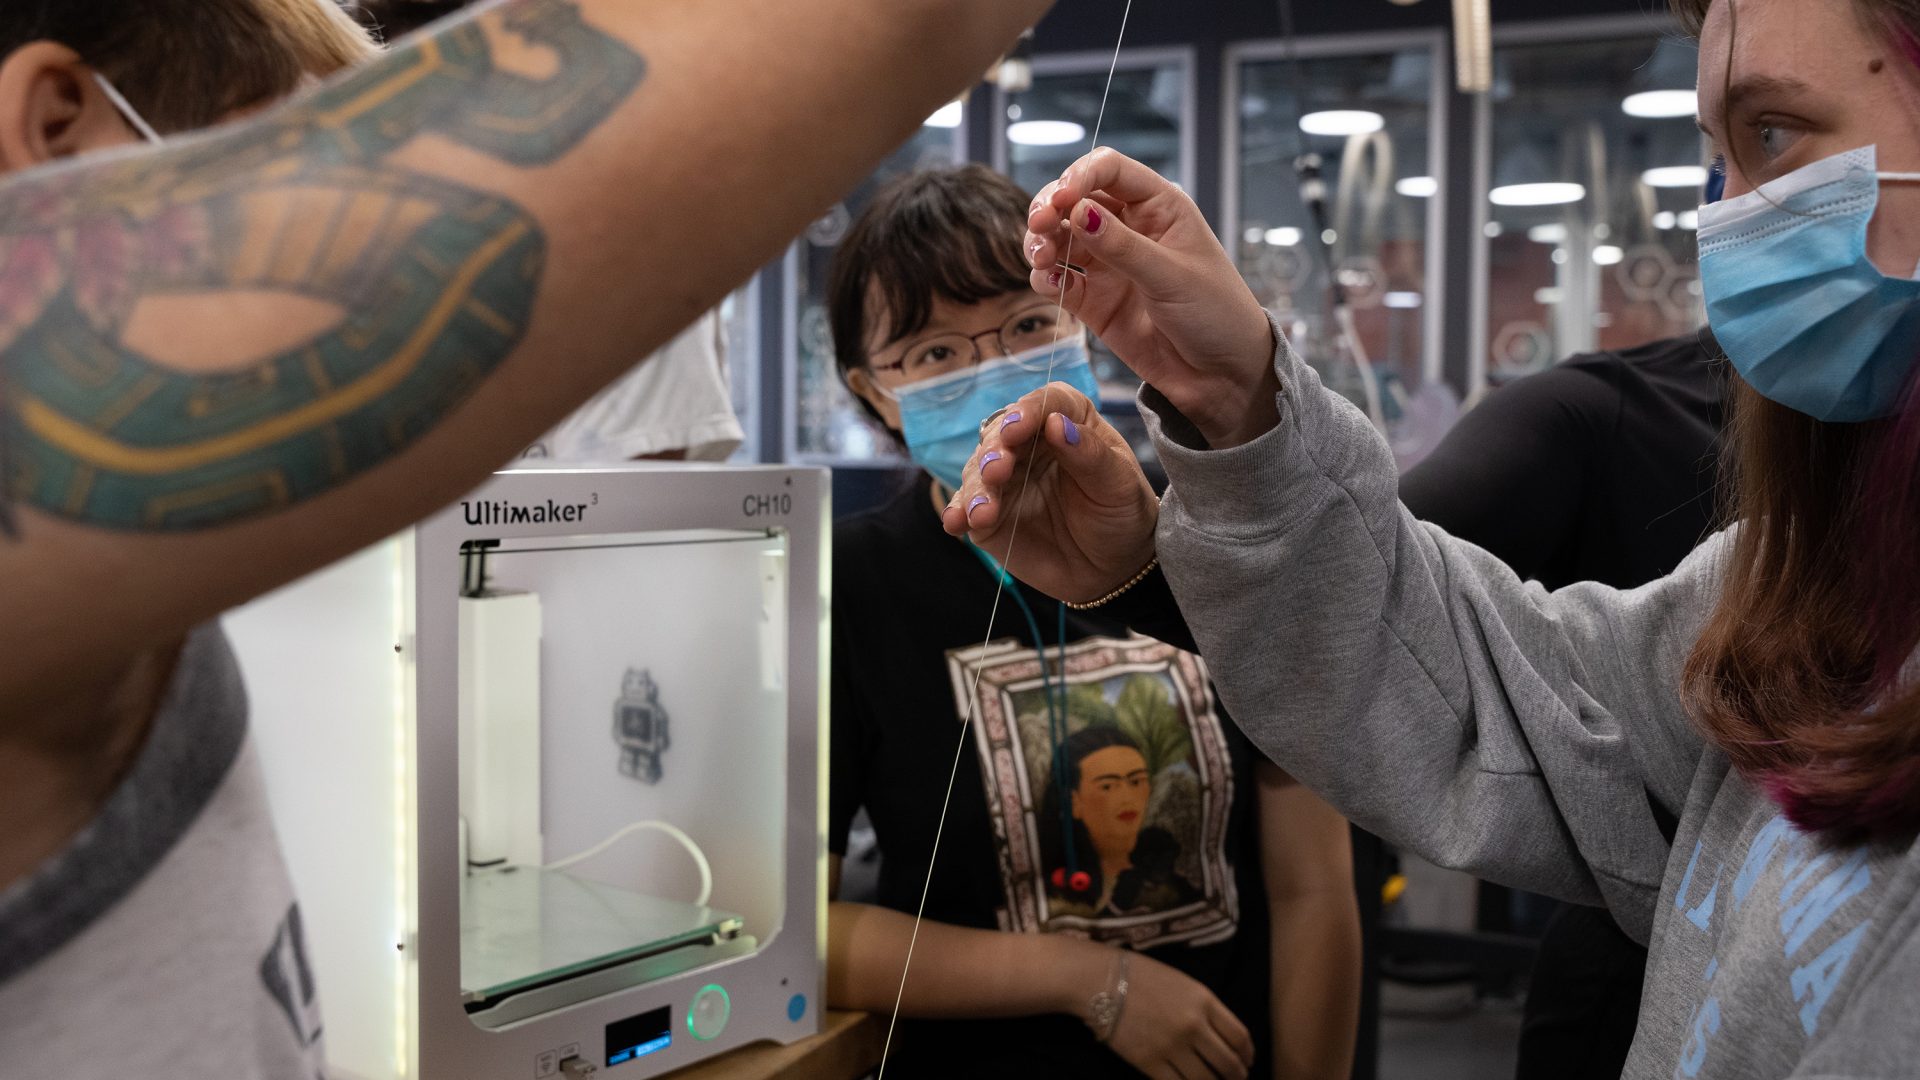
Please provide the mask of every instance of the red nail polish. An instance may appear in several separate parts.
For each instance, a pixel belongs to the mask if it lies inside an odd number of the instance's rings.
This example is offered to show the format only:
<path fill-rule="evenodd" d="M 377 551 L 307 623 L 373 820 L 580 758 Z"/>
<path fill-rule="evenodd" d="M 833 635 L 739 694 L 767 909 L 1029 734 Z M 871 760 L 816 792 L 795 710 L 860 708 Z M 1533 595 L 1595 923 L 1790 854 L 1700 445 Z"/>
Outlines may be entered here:
<path fill-rule="evenodd" d="M 1097 208 L 1089 207 L 1086 222 L 1086 230 L 1091 235 L 1096 235 L 1100 232 L 1103 222 L 1102 217 Z"/>
<path fill-rule="evenodd" d="M 1062 271 L 1055 270 L 1050 273 L 1048 279 L 1049 287 L 1056 289 L 1060 287 L 1062 280 Z"/>

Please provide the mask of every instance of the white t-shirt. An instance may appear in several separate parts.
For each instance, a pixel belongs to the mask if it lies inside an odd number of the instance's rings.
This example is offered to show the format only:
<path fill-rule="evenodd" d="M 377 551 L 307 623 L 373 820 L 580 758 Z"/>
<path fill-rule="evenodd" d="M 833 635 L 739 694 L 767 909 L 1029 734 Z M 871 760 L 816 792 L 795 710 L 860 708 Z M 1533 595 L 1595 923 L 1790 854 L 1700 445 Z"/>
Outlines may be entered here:
<path fill-rule="evenodd" d="M 725 461 L 743 442 L 743 431 L 733 411 L 724 358 L 723 325 L 717 312 L 708 312 L 682 334 L 587 403 L 522 454 L 525 459 L 586 463 L 616 462 L 682 449 L 690 460 Z"/>
<path fill-rule="evenodd" d="M 245 692 L 225 637 L 215 625 L 191 636 L 138 760 L 99 814 L 64 851 L 0 895 L 0 1074 L 11 1077 L 219 1077 L 240 1080 L 314 1080 L 324 1075 L 321 1020 L 299 912 L 273 827 L 261 772 L 247 728 Z"/>

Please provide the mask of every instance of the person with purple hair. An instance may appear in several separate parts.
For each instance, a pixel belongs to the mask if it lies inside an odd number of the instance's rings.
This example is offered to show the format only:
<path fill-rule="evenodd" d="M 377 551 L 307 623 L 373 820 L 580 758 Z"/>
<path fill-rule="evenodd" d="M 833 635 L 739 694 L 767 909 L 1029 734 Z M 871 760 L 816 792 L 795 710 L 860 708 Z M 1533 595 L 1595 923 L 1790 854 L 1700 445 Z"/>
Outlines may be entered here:
<path fill-rule="evenodd" d="M 1700 209 L 1700 267 L 1710 326 L 1734 372 L 1727 525 L 1664 579 L 1627 591 L 1588 581 L 1551 591 L 1403 507 L 1392 454 L 1362 413 L 1322 387 L 1259 306 L 1187 195 L 1148 169 L 1109 150 L 1081 159 L 1034 201 L 1026 242 L 1035 289 L 1062 302 L 1145 379 L 1140 405 L 1172 486 L 1157 501 L 1120 438 L 1085 397 L 1063 383 L 1026 395 L 991 418 L 943 519 L 1043 593 L 1096 605 L 1141 588 L 1169 585 L 1235 719 L 1260 750 L 1363 827 L 1443 865 L 1572 902 L 1602 906 L 1651 952 L 1640 1018 L 1624 1076 L 1696 1080 L 1908 1076 L 1920 1051 L 1920 848 L 1920 242 L 1920 4 L 1910 0 L 1674 0 L 1684 25 L 1700 39 L 1701 126 L 1724 160 L 1725 198 Z"/>

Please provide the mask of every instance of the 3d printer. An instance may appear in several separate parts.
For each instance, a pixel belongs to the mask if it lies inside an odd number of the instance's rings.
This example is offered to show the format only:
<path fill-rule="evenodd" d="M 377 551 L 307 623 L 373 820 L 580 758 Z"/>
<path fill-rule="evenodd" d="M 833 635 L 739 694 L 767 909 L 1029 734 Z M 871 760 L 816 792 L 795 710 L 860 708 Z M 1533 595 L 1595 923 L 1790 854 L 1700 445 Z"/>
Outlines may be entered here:
<path fill-rule="evenodd" d="M 824 987 L 823 733 L 828 496 L 824 473 L 809 469 L 632 466 L 506 473 L 413 531 L 228 616 L 253 704 L 254 726 L 317 969 L 329 1057 L 336 1075 L 467 1080 L 589 1075 L 651 1077 L 755 1040 L 790 1041 L 816 1032 Z"/>

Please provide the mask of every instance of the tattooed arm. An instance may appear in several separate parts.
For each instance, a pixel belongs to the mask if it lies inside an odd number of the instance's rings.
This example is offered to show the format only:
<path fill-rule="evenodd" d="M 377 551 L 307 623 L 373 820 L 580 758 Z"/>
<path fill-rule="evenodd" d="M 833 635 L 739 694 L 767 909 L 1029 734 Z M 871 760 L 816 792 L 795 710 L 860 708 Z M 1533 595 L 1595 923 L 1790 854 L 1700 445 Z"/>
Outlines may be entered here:
<path fill-rule="evenodd" d="M 701 3 L 517 0 L 413 41 L 377 63 L 265 116 L 159 150 L 37 173 L 0 188 L 0 726 L 218 612 L 384 536 L 449 502 L 735 286 L 1043 13 L 1048 0 L 710 0 Z"/>

